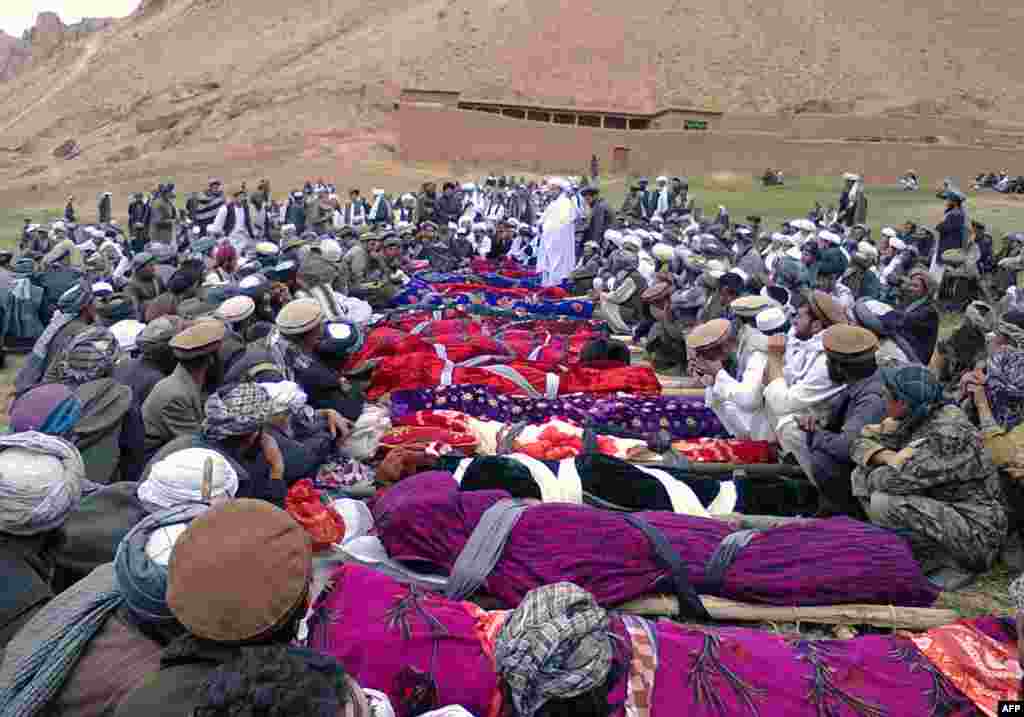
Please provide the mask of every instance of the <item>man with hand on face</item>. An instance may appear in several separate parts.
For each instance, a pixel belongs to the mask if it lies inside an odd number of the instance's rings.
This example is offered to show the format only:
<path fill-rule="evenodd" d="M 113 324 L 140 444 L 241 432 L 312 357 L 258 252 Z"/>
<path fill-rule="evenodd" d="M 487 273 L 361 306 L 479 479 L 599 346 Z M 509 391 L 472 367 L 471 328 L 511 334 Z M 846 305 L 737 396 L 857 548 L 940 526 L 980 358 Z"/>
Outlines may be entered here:
<path fill-rule="evenodd" d="M 797 417 L 797 424 L 805 434 L 814 474 L 812 480 L 818 488 L 820 497 L 819 517 L 838 515 L 863 516 L 863 512 L 851 489 L 850 478 L 855 466 L 851 456 L 852 447 L 865 426 L 880 422 L 886 413 L 886 397 L 879 375 L 875 356 L 879 345 L 878 338 L 869 331 L 860 327 L 840 324 L 832 326 L 823 333 L 822 344 L 825 351 L 829 376 L 833 383 L 846 388 L 828 400 L 824 420 L 819 421 L 813 413 Z"/>
<path fill-rule="evenodd" d="M 847 323 L 845 312 L 827 293 L 816 291 L 804 291 L 800 298 L 795 321 L 784 342 L 770 340 L 764 394 L 766 409 L 775 422 L 775 432 L 783 452 L 793 455 L 810 480 L 814 480 L 814 464 L 804 431 L 797 419 L 813 415 L 822 421 L 826 420 L 829 399 L 843 390 L 843 385 L 834 383 L 828 369 L 828 362 L 822 341 L 825 330 L 834 325 Z"/>

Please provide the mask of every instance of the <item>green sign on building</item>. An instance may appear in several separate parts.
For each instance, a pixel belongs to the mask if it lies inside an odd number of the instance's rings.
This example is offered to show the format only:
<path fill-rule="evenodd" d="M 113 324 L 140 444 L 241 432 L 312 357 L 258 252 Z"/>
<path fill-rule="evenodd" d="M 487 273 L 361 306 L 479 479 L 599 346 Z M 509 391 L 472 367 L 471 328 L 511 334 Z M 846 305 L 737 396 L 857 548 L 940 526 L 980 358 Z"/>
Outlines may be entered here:
<path fill-rule="evenodd" d="M 709 127 L 707 121 L 703 120 L 684 120 L 684 129 L 689 130 L 693 129 L 698 130 L 705 130 Z"/>

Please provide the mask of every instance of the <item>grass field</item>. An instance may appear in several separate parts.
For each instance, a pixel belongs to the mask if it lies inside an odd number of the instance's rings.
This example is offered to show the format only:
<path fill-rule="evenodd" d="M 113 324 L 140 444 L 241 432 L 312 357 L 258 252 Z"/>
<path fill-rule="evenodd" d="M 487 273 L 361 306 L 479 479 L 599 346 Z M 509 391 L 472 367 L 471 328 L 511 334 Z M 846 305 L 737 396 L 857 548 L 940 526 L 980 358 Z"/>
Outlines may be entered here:
<path fill-rule="evenodd" d="M 784 220 L 805 216 L 817 200 L 824 208 L 836 204 L 842 185 L 840 178 L 807 177 L 791 179 L 785 187 L 763 188 L 752 176 L 723 173 L 704 177 L 690 178 L 690 191 L 706 215 L 716 216 L 720 204 L 728 209 L 733 221 L 742 222 L 750 214 L 761 215 L 765 228 L 775 228 Z M 898 225 L 909 219 L 925 225 L 933 225 L 942 219 L 943 205 L 930 188 L 914 192 L 905 192 L 894 186 L 867 186 L 869 224 L 876 238 L 881 227 Z M 971 217 L 986 223 L 991 234 L 998 239 L 1010 232 L 1024 230 L 1024 201 L 992 192 L 968 193 L 968 211 Z M 0 246 L 8 248 L 16 245 L 25 217 L 39 223 L 63 216 L 63 207 L 45 208 L 0 208 Z M 613 210 L 620 207 L 629 184 L 629 178 L 612 177 L 601 179 L 600 185 Z M 90 202 L 76 208 L 84 221 L 95 221 L 95 204 Z M 114 217 L 124 225 L 127 204 L 114 206 Z M 183 203 L 188 187 L 179 192 L 179 204 Z"/>
<path fill-rule="evenodd" d="M 775 228 L 784 220 L 805 216 L 817 200 L 826 208 L 836 203 L 843 182 L 837 178 L 799 178 L 780 188 L 763 188 L 751 177 L 725 174 L 690 179 L 690 192 L 706 215 L 714 216 L 721 204 L 728 209 L 733 221 L 742 222 L 748 214 L 761 215 L 765 228 Z M 933 225 L 942 219 L 943 206 L 930 188 L 906 193 L 896 187 L 869 187 L 867 191 L 869 224 L 877 238 L 881 227 L 898 225 L 909 219 L 925 225 Z M 966 617 L 988 614 L 1008 614 L 1012 609 L 1007 592 L 1008 583 L 1015 577 L 1003 564 L 998 566 L 969 588 L 953 593 L 943 593 L 937 606 L 953 609 Z M 971 218 L 984 222 L 997 241 L 1012 231 L 1024 230 L 1024 202 L 994 193 L 969 193 L 968 211 Z M 63 208 L 0 208 L 0 247 L 11 248 L 16 246 L 25 217 L 40 223 L 63 215 Z M 14 374 L 23 361 L 21 357 L 8 356 L 7 364 L 0 372 L 0 429 L 6 430 L 6 409 Z M 599 183 L 613 209 L 620 207 L 629 181 L 625 178 L 608 178 Z M 959 322 L 958 316 L 946 315 L 943 322 L 943 333 L 951 332 Z M 85 221 L 94 220 L 94 206 L 79 208 Z M 114 207 L 115 218 L 123 222 L 126 206 Z"/>

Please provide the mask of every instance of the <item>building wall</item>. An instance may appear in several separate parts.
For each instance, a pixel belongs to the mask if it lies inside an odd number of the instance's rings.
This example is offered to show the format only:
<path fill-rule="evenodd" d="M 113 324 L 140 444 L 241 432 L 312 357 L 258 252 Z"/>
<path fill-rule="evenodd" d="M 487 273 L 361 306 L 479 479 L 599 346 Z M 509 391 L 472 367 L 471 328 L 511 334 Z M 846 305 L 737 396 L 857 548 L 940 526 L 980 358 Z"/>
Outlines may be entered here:
<path fill-rule="evenodd" d="M 860 142 L 804 141 L 759 131 L 617 131 L 553 125 L 475 112 L 402 104 L 399 110 L 399 150 L 401 158 L 411 161 L 459 161 L 503 163 L 528 167 L 539 172 L 584 171 L 592 154 L 597 154 L 603 168 L 611 167 L 614 148 L 627 148 L 631 174 L 681 173 L 704 174 L 719 170 L 758 173 L 771 166 L 792 175 L 829 175 L 853 170 L 874 178 L 894 178 L 911 167 L 928 179 L 953 174 L 965 176 L 983 169 L 1021 164 L 1024 159 L 1024 152 L 966 146 Z"/>

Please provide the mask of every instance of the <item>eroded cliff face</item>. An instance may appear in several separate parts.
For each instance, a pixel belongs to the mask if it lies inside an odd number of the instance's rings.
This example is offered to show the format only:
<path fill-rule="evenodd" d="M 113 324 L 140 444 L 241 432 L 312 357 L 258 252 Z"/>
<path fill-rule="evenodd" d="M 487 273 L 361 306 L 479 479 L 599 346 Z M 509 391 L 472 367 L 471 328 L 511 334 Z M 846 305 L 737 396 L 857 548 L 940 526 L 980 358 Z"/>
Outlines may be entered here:
<path fill-rule="evenodd" d="M 79 22 L 69 25 L 64 24 L 56 12 L 40 12 L 37 17 L 35 25 L 19 39 L 0 30 L 0 82 L 11 81 L 35 62 L 47 60 L 58 50 L 91 34 L 109 28 L 116 21 L 111 18 L 86 18 Z"/>
<path fill-rule="evenodd" d="M 1021 0 L 990 0 L 982 6 L 926 0 L 789 0 L 781 5 L 755 0 L 652 0 L 643 4 L 606 0 L 262 0 L 142 0 L 132 16 L 112 23 L 101 19 L 68 26 L 48 12 L 23 39 L 0 37 L 0 71 L 15 77 L 0 84 L 0 184 L 92 181 L 103 171 L 113 180 L 132 174 L 149 177 L 187 162 L 214 168 L 275 157 L 330 158 L 343 167 L 357 156 L 390 156 L 396 141 L 395 104 L 403 87 L 460 91 L 466 98 L 641 111 L 672 105 L 712 107 L 732 114 L 778 115 L 942 116 L 1012 122 L 1024 113 L 1024 48 L 1016 38 L 1024 19 Z M 52 151 L 72 139 L 80 149 L 71 161 L 54 157 Z"/>

